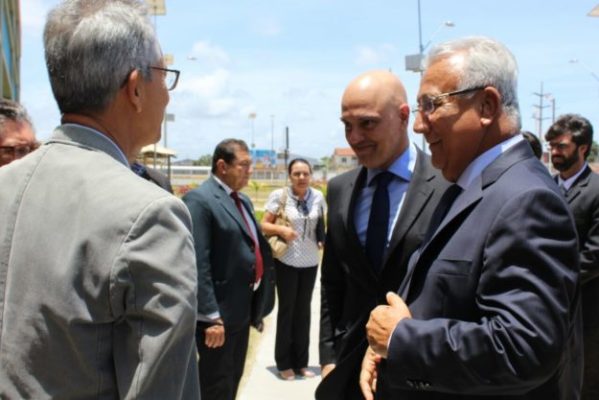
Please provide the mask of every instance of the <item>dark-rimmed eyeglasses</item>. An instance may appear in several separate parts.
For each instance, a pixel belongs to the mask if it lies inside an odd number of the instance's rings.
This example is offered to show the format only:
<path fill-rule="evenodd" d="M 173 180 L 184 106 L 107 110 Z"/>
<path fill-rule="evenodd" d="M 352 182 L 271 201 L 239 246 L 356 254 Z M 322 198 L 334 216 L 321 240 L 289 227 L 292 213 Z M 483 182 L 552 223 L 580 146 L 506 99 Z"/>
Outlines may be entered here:
<path fill-rule="evenodd" d="M 151 66 L 150 68 L 164 72 L 164 80 L 166 88 L 170 91 L 174 89 L 177 85 L 179 78 L 180 72 L 179 70 L 163 68 L 164 67 L 159 67 Z"/>
<path fill-rule="evenodd" d="M 449 97 L 463 95 L 484 89 L 486 86 L 479 86 L 477 87 L 443 93 L 438 95 L 430 96 L 432 95 L 422 95 L 418 101 L 418 104 L 414 106 L 413 111 L 415 113 L 421 113 L 427 116 L 435 112 L 437 108 L 443 104 L 443 100 Z"/>
<path fill-rule="evenodd" d="M 8 146 L 0 146 L 0 158 L 5 159 L 17 159 L 21 158 L 35 150 L 39 148 L 40 144 L 36 142 L 36 143 L 26 145 Z"/>

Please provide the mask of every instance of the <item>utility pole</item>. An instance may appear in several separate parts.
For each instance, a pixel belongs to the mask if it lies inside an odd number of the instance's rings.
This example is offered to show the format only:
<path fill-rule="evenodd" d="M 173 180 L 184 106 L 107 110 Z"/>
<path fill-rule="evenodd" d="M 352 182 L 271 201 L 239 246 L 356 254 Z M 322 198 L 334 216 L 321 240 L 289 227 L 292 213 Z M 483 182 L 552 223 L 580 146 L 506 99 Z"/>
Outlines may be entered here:
<path fill-rule="evenodd" d="M 284 159 L 284 165 L 285 171 L 289 171 L 287 169 L 289 154 L 289 129 L 288 125 L 285 129 L 285 140 Z"/>
<path fill-rule="evenodd" d="M 539 97 L 539 104 L 533 106 L 538 109 L 537 113 L 533 114 L 533 119 L 538 120 L 538 136 L 542 146 L 543 144 L 543 119 L 550 119 L 547 117 L 543 117 L 543 109 L 548 108 L 550 105 L 543 105 L 543 101 L 547 96 L 552 94 L 548 93 L 543 93 L 543 83 L 541 81 L 540 92 L 535 92 L 532 94 Z"/>

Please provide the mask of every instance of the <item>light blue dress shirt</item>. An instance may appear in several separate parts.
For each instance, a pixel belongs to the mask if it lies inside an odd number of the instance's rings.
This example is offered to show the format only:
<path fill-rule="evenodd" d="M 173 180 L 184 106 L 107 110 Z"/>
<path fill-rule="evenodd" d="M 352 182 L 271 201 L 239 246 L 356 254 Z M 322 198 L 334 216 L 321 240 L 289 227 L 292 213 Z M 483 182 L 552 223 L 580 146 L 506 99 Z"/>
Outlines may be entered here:
<path fill-rule="evenodd" d="M 417 152 L 413 144 L 410 144 L 406 150 L 396 159 L 388 169 L 394 176 L 388 186 L 390 210 L 388 230 L 387 245 L 388 245 L 399 216 L 400 212 L 414 169 L 416 160 Z M 365 246 L 366 240 L 366 236 L 372 201 L 376 189 L 376 185 L 371 185 L 374 177 L 383 170 L 378 169 L 368 169 L 367 172 L 366 184 L 359 194 L 356 203 L 354 213 L 354 222 L 357 234 L 361 244 Z"/>

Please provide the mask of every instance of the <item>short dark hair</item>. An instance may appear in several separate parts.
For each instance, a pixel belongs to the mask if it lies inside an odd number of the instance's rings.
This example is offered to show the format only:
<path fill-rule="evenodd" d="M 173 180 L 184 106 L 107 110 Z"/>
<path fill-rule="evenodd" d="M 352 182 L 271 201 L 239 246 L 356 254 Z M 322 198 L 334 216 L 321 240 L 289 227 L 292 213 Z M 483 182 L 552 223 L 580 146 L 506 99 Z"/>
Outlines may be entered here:
<path fill-rule="evenodd" d="M 588 145 L 584 155 L 585 159 L 587 158 L 591 150 L 593 139 L 593 128 L 589 120 L 578 114 L 565 114 L 561 116 L 554 122 L 545 135 L 545 139 L 548 141 L 565 134 L 571 134 L 572 140 L 577 146 L 584 145 Z"/>
<path fill-rule="evenodd" d="M 522 134 L 524 138 L 528 141 L 536 157 L 540 159 L 542 157 L 542 153 L 543 153 L 541 144 L 539 138 L 531 132 L 527 131 L 522 131 Z"/>
<path fill-rule="evenodd" d="M 291 175 L 292 168 L 294 164 L 298 163 L 302 163 L 306 164 L 309 168 L 310 173 L 312 173 L 312 167 L 311 165 L 306 159 L 302 158 L 296 158 L 292 160 L 291 160 L 288 165 L 288 174 Z"/>
<path fill-rule="evenodd" d="M 240 150 L 247 152 L 249 152 L 249 149 L 247 145 L 243 140 L 229 138 L 231 139 L 226 139 L 217 144 L 212 159 L 212 166 L 211 171 L 214 175 L 217 171 L 216 165 L 219 158 L 226 162 L 224 163 L 231 164 L 235 159 L 235 151 Z"/>
<path fill-rule="evenodd" d="M 15 101 L 8 99 L 0 99 L 0 133 L 1 135 L 3 126 L 6 121 L 23 122 L 28 123 L 33 129 L 33 125 L 27 112 L 23 106 L 19 103 Z"/>

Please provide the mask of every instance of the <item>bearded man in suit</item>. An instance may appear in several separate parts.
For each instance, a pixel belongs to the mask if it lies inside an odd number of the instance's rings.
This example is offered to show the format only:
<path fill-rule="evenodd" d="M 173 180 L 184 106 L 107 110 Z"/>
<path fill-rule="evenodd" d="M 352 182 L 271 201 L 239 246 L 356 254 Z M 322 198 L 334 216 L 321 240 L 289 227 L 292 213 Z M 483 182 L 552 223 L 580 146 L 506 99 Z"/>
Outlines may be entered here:
<path fill-rule="evenodd" d="M 316 392 L 317 399 L 362 399 L 358 383 L 360 364 L 367 345 L 364 328 L 370 312 L 377 304 L 384 303 L 386 291 L 396 291 L 405 274 L 409 255 L 420 245 L 434 208 L 447 183 L 430 164 L 430 158 L 410 143 L 407 132 L 410 111 L 405 90 L 399 79 L 389 71 L 370 71 L 355 78 L 344 92 L 341 104 L 341 119 L 345 127 L 346 138 L 363 166 L 332 179 L 328 184 L 327 199 L 329 205 L 328 226 L 321 275 L 321 306 L 320 359 L 323 379 Z"/>
<path fill-rule="evenodd" d="M 596 310 L 599 306 L 599 175 L 593 172 L 586 161 L 590 153 L 593 142 L 593 127 L 586 118 L 575 114 L 567 114 L 559 117 L 546 133 L 545 138 L 550 148 L 553 167 L 559 172 L 555 178 L 564 195 L 573 214 L 579 239 L 580 277 L 582 297 L 584 352 L 584 371 L 582 391 L 582 400 L 599 399 L 599 327 L 599 314 Z"/>

